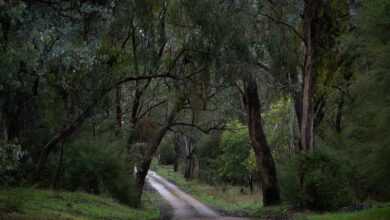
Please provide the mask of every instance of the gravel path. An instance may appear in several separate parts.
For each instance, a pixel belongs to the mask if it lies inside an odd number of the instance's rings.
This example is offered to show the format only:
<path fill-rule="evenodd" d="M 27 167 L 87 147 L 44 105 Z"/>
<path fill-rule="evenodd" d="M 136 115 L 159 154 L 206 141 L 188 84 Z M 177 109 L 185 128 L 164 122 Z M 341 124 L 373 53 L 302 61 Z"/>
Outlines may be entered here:
<path fill-rule="evenodd" d="M 172 218 L 174 220 L 248 220 L 244 218 L 239 218 L 222 216 L 218 213 L 200 202 L 181 190 L 175 185 L 171 183 L 153 171 L 149 171 L 147 178 L 147 180 L 152 187 L 166 200 L 173 209 Z"/>

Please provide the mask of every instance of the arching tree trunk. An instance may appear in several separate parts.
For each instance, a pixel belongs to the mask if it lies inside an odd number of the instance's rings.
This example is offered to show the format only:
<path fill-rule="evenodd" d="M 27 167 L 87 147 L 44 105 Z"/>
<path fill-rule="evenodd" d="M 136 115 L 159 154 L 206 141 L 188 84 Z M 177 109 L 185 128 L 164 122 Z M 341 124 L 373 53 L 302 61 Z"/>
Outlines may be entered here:
<path fill-rule="evenodd" d="M 136 165 L 137 169 L 135 182 L 136 186 L 136 192 L 134 204 L 135 207 L 140 207 L 142 198 L 143 190 L 145 184 L 145 180 L 149 170 L 153 157 L 159 146 L 162 140 L 168 131 L 171 126 L 173 122 L 177 112 L 175 111 L 178 109 L 175 109 L 170 112 L 167 121 L 164 126 L 160 128 L 156 135 L 148 145 L 148 148 L 141 162 Z"/>
<path fill-rule="evenodd" d="M 258 89 L 257 84 L 255 80 L 252 76 L 248 76 L 244 81 L 245 87 L 245 94 L 244 101 L 246 108 L 248 116 L 248 126 L 251 143 L 255 153 L 257 170 L 261 179 L 263 198 L 263 205 L 266 206 L 275 205 L 280 203 L 280 194 L 278 181 L 276 171 L 275 164 L 268 144 L 266 138 L 263 128 L 261 114 L 261 107 L 258 93 Z"/>

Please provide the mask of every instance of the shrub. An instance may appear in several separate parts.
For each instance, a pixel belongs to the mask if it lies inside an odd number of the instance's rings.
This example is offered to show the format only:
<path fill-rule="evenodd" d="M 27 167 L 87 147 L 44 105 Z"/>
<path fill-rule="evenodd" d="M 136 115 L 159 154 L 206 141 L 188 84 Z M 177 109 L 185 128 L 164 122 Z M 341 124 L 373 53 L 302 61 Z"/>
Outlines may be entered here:
<path fill-rule="evenodd" d="M 130 175 L 132 168 L 127 165 L 128 160 L 125 147 L 126 145 L 121 141 L 99 139 L 95 140 L 82 140 L 71 144 L 66 148 L 64 166 L 65 167 L 63 185 L 70 190 L 82 190 L 87 192 L 96 194 L 107 191 L 117 200 L 122 203 L 129 205 L 133 205 L 133 197 L 134 181 L 132 175 Z"/>
<path fill-rule="evenodd" d="M 202 135 L 196 145 L 197 154 L 199 162 L 199 179 L 207 183 L 212 184 L 217 184 L 221 181 L 217 171 L 217 161 L 220 154 L 220 144 L 222 133 L 218 131 L 213 133 L 210 135 Z"/>
<path fill-rule="evenodd" d="M 306 154 L 298 155 L 280 168 L 280 176 L 281 188 L 283 197 L 295 206 L 302 208 L 307 208 L 315 210 L 332 210 L 351 204 L 353 196 L 351 188 L 348 182 L 349 173 L 345 162 L 338 160 L 335 156 L 323 151 L 319 151 L 311 154 Z"/>
<path fill-rule="evenodd" d="M 229 130 L 227 130 L 223 133 L 220 148 L 221 154 L 217 161 L 218 170 L 218 174 L 224 179 L 234 184 L 245 184 L 247 179 L 250 174 L 249 163 L 251 147 L 249 143 L 249 138 L 248 129 L 244 126 L 238 122 L 232 122 L 229 126 Z"/>

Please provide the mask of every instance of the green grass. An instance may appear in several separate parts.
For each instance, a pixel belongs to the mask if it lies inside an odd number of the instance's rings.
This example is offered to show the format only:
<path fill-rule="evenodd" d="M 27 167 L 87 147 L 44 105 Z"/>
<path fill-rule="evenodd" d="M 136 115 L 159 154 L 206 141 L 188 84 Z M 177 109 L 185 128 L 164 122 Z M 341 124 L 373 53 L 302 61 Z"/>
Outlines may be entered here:
<path fill-rule="evenodd" d="M 200 201 L 212 207 L 229 214 L 237 214 L 249 216 L 254 216 L 257 211 L 262 208 L 261 199 L 261 194 L 257 192 L 253 194 L 249 193 L 241 193 L 240 191 L 241 187 L 233 186 L 218 187 L 209 185 L 201 182 L 197 180 L 186 181 L 182 174 L 174 172 L 172 168 L 167 166 L 156 166 L 155 170 L 158 174 L 175 183 L 178 187 L 187 192 Z"/>
<path fill-rule="evenodd" d="M 97 219 L 124 220 L 150 220 L 159 218 L 159 212 L 157 208 L 152 205 L 150 200 L 152 195 L 146 194 L 143 209 L 132 209 L 116 202 L 110 198 L 103 197 L 77 192 L 59 192 L 44 190 L 38 190 L 26 188 L 11 188 L 0 190 L 0 219 L 19 220 L 93 220 Z"/>
<path fill-rule="evenodd" d="M 385 207 L 381 208 L 374 208 L 357 212 L 347 213 L 333 213 L 321 214 L 309 215 L 305 217 L 302 217 L 302 220 L 390 220 L 390 207 Z"/>

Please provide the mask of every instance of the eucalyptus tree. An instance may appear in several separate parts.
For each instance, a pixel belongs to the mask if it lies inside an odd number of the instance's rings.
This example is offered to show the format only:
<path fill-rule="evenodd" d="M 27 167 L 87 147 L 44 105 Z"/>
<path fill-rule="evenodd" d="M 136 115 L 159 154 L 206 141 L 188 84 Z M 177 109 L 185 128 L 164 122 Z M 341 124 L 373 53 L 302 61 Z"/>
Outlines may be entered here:
<path fill-rule="evenodd" d="M 270 205 L 279 203 L 280 199 L 279 189 L 275 166 L 270 148 L 267 142 L 262 123 L 261 112 L 261 102 L 258 87 L 258 79 L 266 79 L 267 74 L 259 66 L 258 61 L 262 61 L 261 54 L 256 52 L 256 46 L 262 45 L 256 40 L 255 23 L 252 16 L 255 12 L 257 6 L 254 1 L 226 2 L 202 1 L 197 1 L 196 3 L 190 4 L 184 4 L 184 8 L 193 24 L 192 26 L 199 29 L 198 32 L 202 34 L 203 41 L 207 49 L 206 51 L 211 54 L 213 67 L 215 68 L 216 74 L 232 87 L 237 87 L 241 93 L 246 113 L 251 143 L 255 153 L 257 168 L 261 181 L 264 205 Z"/>
<path fill-rule="evenodd" d="M 50 155 L 62 142 L 73 134 L 93 115 L 103 99 L 119 86 L 132 81 L 147 80 L 170 77 L 168 73 L 140 76 L 124 71 L 112 56 L 113 46 L 107 46 L 106 38 L 114 22 L 113 13 L 119 6 L 116 1 L 97 2 L 93 1 L 80 2 L 76 1 L 16 1 L 2 4 L 2 48 L 4 52 L 3 66 L 2 71 L 7 71 L 2 75 L 3 103 L 4 138 L 21 140 L 23 145 L 34 146 L 29 151 L 36 166 L 35 179 L 39 180 L 46 162 Z M 40 139 L 26 136 L 26 132 L 32 132 L 45 130 L 46 135 L 39 135 Z M 32 106 L 24 110 L 32 109 L 31 113 L 20 117 L 23 106 Z M 34 144 L 24 144 L 28 141 L 38 142 Z M 12 105 L 11 100 L 21 100 Z"/>

